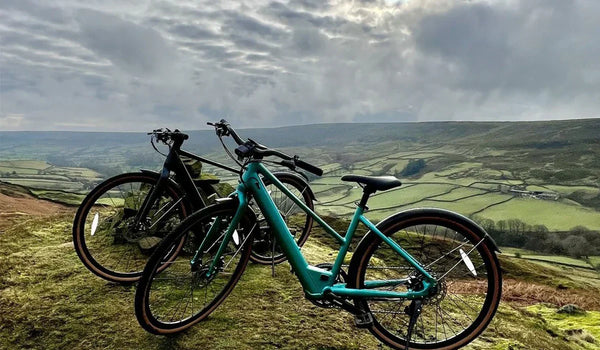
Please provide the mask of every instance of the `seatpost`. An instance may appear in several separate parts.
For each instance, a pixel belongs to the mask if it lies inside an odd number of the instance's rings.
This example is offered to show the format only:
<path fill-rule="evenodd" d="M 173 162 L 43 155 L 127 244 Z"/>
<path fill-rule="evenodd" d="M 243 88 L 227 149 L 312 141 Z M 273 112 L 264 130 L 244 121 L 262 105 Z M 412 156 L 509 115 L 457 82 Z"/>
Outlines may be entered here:
<path fill-rule="evenodd" d="M 366 186 L 364 187 L 363 188 L 363 194 L 359 203 L 358 202 L 358 206 L 365 210 L 368 210 L 368 208 L 366 204 L 368 200 L 370 195 L 376 192 L 367 186 Z"/>

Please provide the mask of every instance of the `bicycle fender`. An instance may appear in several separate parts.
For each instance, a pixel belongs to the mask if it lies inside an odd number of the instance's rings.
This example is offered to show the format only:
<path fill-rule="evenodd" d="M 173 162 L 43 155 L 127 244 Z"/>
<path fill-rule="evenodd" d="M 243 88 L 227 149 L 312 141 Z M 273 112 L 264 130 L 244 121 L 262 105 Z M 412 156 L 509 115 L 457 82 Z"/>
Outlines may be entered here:
<path fill-rule="evenodd" d="M 141 173 L 150 174 L 158 176 L 160 176 L 160 173 L 152 170 L 144 169 L 140 169 L 140 171 Z"/>

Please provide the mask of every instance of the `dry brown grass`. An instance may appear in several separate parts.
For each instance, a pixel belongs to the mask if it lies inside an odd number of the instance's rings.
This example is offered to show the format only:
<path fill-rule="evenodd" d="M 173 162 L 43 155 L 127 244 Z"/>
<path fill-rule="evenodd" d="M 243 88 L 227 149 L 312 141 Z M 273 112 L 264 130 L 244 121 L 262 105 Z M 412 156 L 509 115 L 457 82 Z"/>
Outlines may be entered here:
<path fill-rule="evenodd" d="M 586 310 L 593 310 L 600 311 L 600 291 L 593 289 L 584 289 L 574 288 L 562 289 L 540 284 L 512 279 L 503 280 L 502 301 L 516 303 L 523 306 L 541 303 L 547 303 L 560 307 L 569 304 L 574 304 Z M 461 281 L 462 282 L 455 282 L 448 286 L 448 290 L 453 293 L 464 294 L 481 294 L 485 292 L 486 287 L 485 283 Z"/>
<path fill-rule="evenodd" d="M 8 227 L 18 220 L 23 217 L 45 217 L 67 212 L 68 208 L 62 205 L 48 201 L 38 199 L 26 194 L 20 193 L 11 193 L 10 196 L 0 192 L 0 229 Z"/>
<path fill-rule="evenodd" d="M 540 303 L 547 303 L 555 305 L 559 307 L 568 304 L 574 304 L 586 310 L 593 310 L 600 311 L 600 294 L 598 290 L 589 289 L 589 290 L 571 288 L 567 289 L 561 289 L 534 283 L 508 279 L 503 282 L 502 300 L 506 302 L 513 302 L 525 305 L 530 305 Z"/>

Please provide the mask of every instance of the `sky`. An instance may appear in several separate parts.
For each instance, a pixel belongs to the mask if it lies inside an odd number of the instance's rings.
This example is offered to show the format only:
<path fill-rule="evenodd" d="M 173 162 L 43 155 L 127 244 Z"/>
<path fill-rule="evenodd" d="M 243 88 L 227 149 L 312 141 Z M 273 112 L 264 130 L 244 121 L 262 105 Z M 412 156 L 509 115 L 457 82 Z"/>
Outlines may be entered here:
<path fill-rule="evenodd" d="M 318 123 L 465 120 L 478 121 L 595 118 L 600 116 L 600 0 L 468 0 L 341 1 L 303 0 L 298 1 L 72 0 L 56 1 L 0 0 L 0 130 L 147 131 L 161 126 L 189 130 L 206 128 L 206 122 L 225 118 L 235 127 L 268 127 Z"/>

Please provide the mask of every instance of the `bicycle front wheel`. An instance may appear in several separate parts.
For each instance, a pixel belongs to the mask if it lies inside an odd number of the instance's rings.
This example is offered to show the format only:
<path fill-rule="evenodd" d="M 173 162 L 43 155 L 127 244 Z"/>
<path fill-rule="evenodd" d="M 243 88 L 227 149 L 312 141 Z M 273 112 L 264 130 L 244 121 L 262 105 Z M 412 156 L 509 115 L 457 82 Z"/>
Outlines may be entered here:
<path fill-rule="evenodd" d="M 235 213 L 237 208 L 229 203 L 221 203 L 204 208 L 184 220 L 160 245 L 148 261 L 136 290 L 135 303 L 135 313 L 140 325 L 150 333 L 162 335 L 176 333 L 184 330 L 204 319 L 220 305 L 233 289 L 241 276 L 248 262 L 251 251 L 253 234 L 258 226 L 251 210 L 247 209 L 247 214 L 238 225 L 220 257 L 216 257 L 218 250 L 222 243 L 229 224 Z M 165 262 L 163 258 L 164 254 L 174 249 L 182 238 L 188 236 L 184 249 L 171 261 Z M 215 267 L 211 272 L 211 266 L 214 262 Z M 206 240 L 200 250 L 200 244 Z M 213 230 L 207 235 L 213 225 Z"/>
<path fill-rule="evenodd" d="M 185 200 L 175 185 L 169 182 L 151 205 L 146 216 L 136 220 L 139 211 L 147 196 L 155 187 L 159 179 L 158 175 L 149 173 L 126 173 L 111 178 L 98 185 L 84 200 L 78 209 L 73 223 L 73 239 L 75 249 L 80 259 L 89 270 L 98 276 L 110 281 L 124 283 L 137 281 L 152 251 L 158 244 L 188 213 Z M 166 258 L 176 253 L 184 245 L 182 240 Z"/>
<path fill-rule="evenodd" d="M 410 349 L 457 349 L 475 339 L 487 326 L 493 317 L 500 301 L 501 289 L 501 271 L 491 241 L 479 227 L 468 219 L 444 210 L 428 209 L 419 209 L 401 213 L 382 222 L 378 227 L 384 234 L 396 242 L 413 257 L 439 282 L 429 295 L 421 299 L 422 309 L 409 339 L 408 329 L 414 302 L 406 299 L 372 299 L 358 298 L 354 301 L 358 307 L 373 316 L 373 323 L 369 329 L 379 339 L 393 348 L 405 349 L 407 341 Z M 350 269 L 349 286 L 355 288 L 365 288 L 369 281 L 411 279 L 409 283 L 384 288 L 402 292 L 421 289 L 423 277 L 419 272 L 377 235 L 370 233 L 365 237 L 354 254 Z"/>

